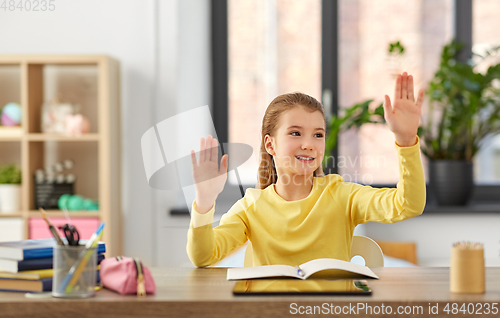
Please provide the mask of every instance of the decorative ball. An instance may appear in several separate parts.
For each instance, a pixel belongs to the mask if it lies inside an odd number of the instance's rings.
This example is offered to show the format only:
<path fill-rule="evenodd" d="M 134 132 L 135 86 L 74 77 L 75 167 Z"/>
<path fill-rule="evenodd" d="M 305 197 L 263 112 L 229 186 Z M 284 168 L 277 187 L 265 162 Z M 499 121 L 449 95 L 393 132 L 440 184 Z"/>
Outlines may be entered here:
<path fill-rule="evenodd" d="M 58 204 L 59 209 L 64 210 L 62 209 L 67 208 L 68 202 L 68 201 L 71 196 L 70 194 L 64 194 L 59 197 Z"/>
<path fill-rule="evenodd" d="M 77 195 L 72 195 L 68 200 L 67 205 L 67 209 L 75 211 L 76 210 L 83 210 L 84 197 Z"/>
<path fill-rule="evenodd" d="M 21 123 L 21 118 L 22 114 L 21 107 L 19 104 L 15 103 L 9 103 L 3 108 L 1 116 L 1 124 L 4 126 L 19 126 Z"/>
<path fill-rule="evenodd" d="M 77 195 L 63 194 L 58 201 L 58 205 L 59 209 L 64 210 L 64 208 L 70 211 L 81 211 L 85 210 L 92 211 L 97 211 L 99 208 L 98 202 L 94 200 L 82 197 L 83 196 Z"/>
<path fill-rule="evenodd" d="M 94 211 L 98 210 L 98 203 L 93 200 L 89 199 L 85 199 L 83 203 L 83 209 L 85 210 Z"/>

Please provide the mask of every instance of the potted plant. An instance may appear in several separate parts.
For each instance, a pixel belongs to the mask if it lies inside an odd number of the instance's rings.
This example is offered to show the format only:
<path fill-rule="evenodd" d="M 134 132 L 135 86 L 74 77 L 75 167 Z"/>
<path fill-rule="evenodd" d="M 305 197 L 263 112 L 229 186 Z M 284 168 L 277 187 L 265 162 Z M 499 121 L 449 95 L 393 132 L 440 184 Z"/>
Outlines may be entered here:
<path fill-rule="evenodd" d="M 443 49 L 439 66 L 428 86 L 427 93 L 429 97 L 429 108 L 426 121 L 421 127 L 419 134 L 422 140 L 421 147 L 423 154 L 429 158 L 429 184 L 440 205 L 465 205 L 471 197 L 474 185 L 473 170 L 473 158 L 478 152 L 487 137 L 491 137 L 500 133 L 500 85 L 500 63 L 490 65 L 483 72 L 480 67 L 491 61 L 491 57 L 500 52 L 498 48 L 488 51 L 482 56 L 476 55 L 474 60 L 465 63 L 457 61 L 457 56 L 464 45 L 453 41 L 447 45 Z"/>
<path fill-rule="evenodd" d="M 14 164 L 8 165 L 0 166 L 0 213 L 14 212 L 20 210 L 21 185 L 21 171 L 19 167 Z"/>
<path fill-rule="evenodd" d="M 421 140 L 421 151 L 429 160 L 429 184 L 440 205 L 463 205 L 467 203 L 473 190 L 473 177 L 472 160 L 487 138 L 500 133 L 500 63 L 492 64 L 485 70 L 481 72 L 481 66 L 488 62 L 490 58 L 500 51 L 500 47 L 488 51 L 482 56 L 476 55 L 476 59 L 465 63 L 457 61 L 457 56 L 463 45 L 453 41 L 443 47 L 439 66 L 428 86 L 426 93 L 429 99 L 429 107 L 426 120 L 422 120 L 418 133 Z M 346 110 L 344 117 L 331 117 L 329 124 L 330 132 L 326 144 L 327 153 L 335 146 L 337 138 L 336 133 L 343 129 L 361 125 L 368 122 L 383 122 L 383 109 L 380 105 L 373 113 L 363 103 Z M 404 54 L 404 49 L 400 43 L 390 45 L 390 53 Z"/>

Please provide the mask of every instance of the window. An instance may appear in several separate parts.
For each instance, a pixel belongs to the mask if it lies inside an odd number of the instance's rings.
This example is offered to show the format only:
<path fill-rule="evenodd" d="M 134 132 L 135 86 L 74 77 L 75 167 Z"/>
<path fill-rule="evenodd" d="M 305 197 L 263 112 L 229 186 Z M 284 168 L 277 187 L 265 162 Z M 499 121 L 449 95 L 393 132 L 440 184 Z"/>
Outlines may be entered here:
<path fill-rule="evenodd" d="M 339 0 L 339 7 L 339 109 L 370 99 L 375 99 L 371 106 L 375 107 L 382 103 L 385 93 L 393 99 L 395 74 L 407 71 L 415 77 L 415 91 L 425 87 L 438 66 L 441 48 L 452 39 L 453 1 L 446 0 L 425 1 L 421 0 L 409 1 L 387 0 L 382 2 L 366 0 L 353 1 L 347 0 Z M 347 181 L 369 184 L 396 184 L 399 177 L 397 157 L 394 147 L 394 135 L 386 125 L 366 124 L 358 130 L 352 130 L 341 135 L 339 140 L 338 161 L 339 173 Z M 388 51 L 389 43 L 400 41 L 406 50 L 404 57 L 398 60 L 389 58 Z M 426 158 L 422 157 L 424 169 L 427 170 Z"/>
<path fill-rule="evenodd" d="M 228 44 L 228 104 L 225 110 L 228 114 L 227 126 L 222 129 L 228 129 L 228 141 L 250 144 L 254 150 L 254 156 L 238 169 L 243 184 L 253 187 L 256 182 L 262 117 L 269 102 L 278 94 L 298 90 L 320 99 L 321 89 L 321 58 L 321 0 L 223 0 L 227 2 Z M 381 103 L 385 93 L 392 97 L 395 73 L 407 70 L 416 78 L 416 89 L 426 87 L 437 68 L 442 48 L 454 35 L 456 0 L 419 0 L 409 1 L 387 0 L 383 2 L 367 0 L 337 0 L 338 20 L 338 86 L 338 104 L 340 109 L 368 99 L 374 99 L 373 108 Z M 348 181 L 378 185 L 383 184 L 395 184 L 398 179 L 397 159 L 393 144 L 394 137 L 387 127 L 380 125 L 365 125 L 358 131 L 349 131 L 340 136 L 337 164 L 341 175 Z M 500 26 L 495 14 L 500 8 L 500 3 L 496 0 L 473 1 L 473 48 L 477 51 L 486 47 L 500 44 Z M 475 181 L 480 184 L 500 184 L 500 137 L 490 140 L 476 157 L 475 166 Z M 390 59 L 387 51 L 389 43 L 400 40 L 407 50 L 404 58 L 398 60 Z M 236 186 L 236 178 L 230 174 L 229 183 Z M 427 176 L 427 159 L 422 155 L 425 173 Z M 427 106 L 424 102 L 424 117 Z"/>
<path fill-rule="evenodd" d="M 479 1 L 473 1 L 473 51 L 477 53 L 481 54 L 486 50 L 500 45 L 500 21 L 497 13 L 500 12 L 500 2 L 496 0 L 483 0 Z M 475 158 L 475 181 L 479 184 L 500 184 L 500 136 L 495 137 L 487 139 L 483 147 Z M 500 63 L 500 56 L 497 56 L 496 59 L 491 59 L 496 63 Z M 500 88 L 500 81 L 498 87 Z M 482 66 L 487 67 L 487 65 Z"/>
<path fill-rule="evenodd" d="M 245 143 L 251 145 L 255 154 L 238 170 L 242 183 L 254 187 L 257 181 L 258 157 L 260 147 L 262 118 L 269 103 L 280 94 L 299 90 L 321 100 L 321 0 L 228 0 L 229 93 L 229 143 Z M 230 174 L 228 181 L 232 184 L 238 184 L 234 174 Z"/>

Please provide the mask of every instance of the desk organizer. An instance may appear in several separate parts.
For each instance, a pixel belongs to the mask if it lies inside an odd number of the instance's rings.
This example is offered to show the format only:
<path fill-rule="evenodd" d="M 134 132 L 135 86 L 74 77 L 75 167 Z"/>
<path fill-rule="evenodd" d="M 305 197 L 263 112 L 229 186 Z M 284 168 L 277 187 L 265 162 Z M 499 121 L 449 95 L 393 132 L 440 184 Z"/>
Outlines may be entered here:
<path fill-rule="evenodd" d="M 453 246 L 451 252 L 450 277 L 450 291 L 453 293 L 473 293 L 477 294 L 485 292 L 485 275 L 484 252 L 482 245 L 478 244 L 464 243 L 458 243 Z"/>
<path fill-rule="evenodd" d="M 85 245 L 71 246 L 63 245 L 65 246 L 57 245 L 53 247 L 53 275 L 52 296 L 66 298 L 81 298 L 90 297 L 95 296 L 97 260 L 97 248 L 93 247 L 87 249 Z"/>

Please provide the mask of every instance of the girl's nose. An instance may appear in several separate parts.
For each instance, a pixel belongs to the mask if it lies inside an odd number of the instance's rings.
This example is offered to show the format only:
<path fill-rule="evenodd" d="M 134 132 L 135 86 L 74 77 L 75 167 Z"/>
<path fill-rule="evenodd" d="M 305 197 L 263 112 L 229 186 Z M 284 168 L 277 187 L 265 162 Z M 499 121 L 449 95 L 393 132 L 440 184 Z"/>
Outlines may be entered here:
<path fill-rule="evenodd" d="M 303 145 L 302 143 L 302 149 L 305 150 L 311 150 L 313 149 L 312 142 L 307 141 L 304 141 Z"/>

